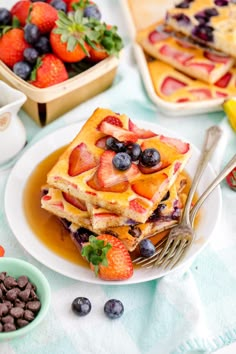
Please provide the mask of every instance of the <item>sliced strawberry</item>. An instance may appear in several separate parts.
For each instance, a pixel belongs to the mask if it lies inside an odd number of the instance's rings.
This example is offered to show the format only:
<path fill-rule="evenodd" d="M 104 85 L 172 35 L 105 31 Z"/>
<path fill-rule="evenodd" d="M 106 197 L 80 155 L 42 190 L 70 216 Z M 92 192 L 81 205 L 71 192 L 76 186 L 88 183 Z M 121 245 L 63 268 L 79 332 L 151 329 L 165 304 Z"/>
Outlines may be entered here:
<path fill-rule="evenodd" d="M 208 51 L 204 51 L 204 57 L 205 57 L 211 61 L 218 63 L 224 63 L 224 64 L 228 63 L 231 59 L 229 56 L 219 55 L 216 54 Z"/>
<path fill-rule="evenodd" d="M 113 186 L 107 187 L 102 186 L 98 179 L 97 173 L 95 173 L 93 177 L 89 180 L 86 182 L 89 187 L 97 191 L 111 192 L 116 193 L 122 193 L 126 191 L 128 189 L 129 183 L 126 181 L 119 183 Z"/>
<path fill-rule="evenodd" d="M 212 94 L 210 90 L 206 88 L 201 88 L 197 89 L 192 89 L 188 91 L 195 97 L 195 99 L 199 100 L 203 100 L 210 99 L 212 98 Z"/>
<path fill-rule="evenodd" d="M 189 98 L 181 98 L 176 101 L 179 103 L 189 102 Z"/>
<path fill-rule="evenodd" d="M 232 73 L 229 72 L 224 75 L 216 82 L 215 83 L 214 85 L 219 87 L 222 88 L 226 88 L 228 85 L 233 76 Z"/>
<path fill-rule="evenodd" d="M 146 212 L 146 207 L 144 205 L 143 201 L 139 198 L 134 198 L 136 199 L 132 199 L 129 203 L 129 208 L 134 210 L 134 211 L 139 213 L 142 214 Z"/>
<path fill-rule="evenodd" d="M 201 63 L 193 62 L 187 62 L 185 65 L 188 67 L 194 68 L 198 70 L 199 71 L 204 72 L 208 74 L 213 70 L 214 70 L 215 66 L 214 64 Z"/>
<path fill-rule="evenodd" d="M 193 49 L 195 48 L 192 44 L 185 40 L 176 39 L 175 42 L 180 46 L 184 48 Z"/>
<path fill-rule="evenodd" d="M 150 32 L 148 36 L 148 39 L 150 43 L 154 44 L 165 39 L 169 37 L 170 36 L 166 33 L 164 32 L 160 32 L 157 30 L 153 30 L 155 31 Z"/>
<path fill-rule="evenodd" d="M 123 123 L 122 122 L 118 117 L 114 116 L 108 116 L 106 117 L 101 121 L 97 127 L 98 130 L 100 130 L 100 126 L 101 126 L 103 122 L 106 122 L 119 127 L 121 128 L 123 127 Z"/>
<path fill-rule="evenodd" d="M 164 95 L 168 96 L 172 94 L 178 90 L 182 88 L 187 86 L 187 84 L 173 77 L 169 76 L 167 76 L 164 80 L 161 86 L 161 91 Z"/>
<path fill-rule="evenodd" d="M 132 163 L 130 168 L 128 170 L 124 171 L 120 171 L 116 169 L 113 165 L 112 160 L 116 153 L 110 150 L 107 150 L 101 155 L 99 168 L 98 168 L 97 172 L 98 180 L 102 187 L 109 187 L 114 186 L 121 183 L 125 181 L 132 180 L 137 177 L 140 173 L 138 167 L 134 164 Z"/>
<path fill-rule="evenodd" d="M 42 198 L 42 200 L 47 201 L 51 200 L 52 197 L 48 195 L 44 195 Z"/>
<path fill-rule="evenodd" d="M 216 97 L 220 98 L 224 98 L 228 96 L 229 95 L 223 92 L 217 91 L 215 92 L 216 96 Z"/>
<path fill-rule="evenodd" d="M 66 201 L 74 206 L 79 209 L 83 211 L 87 211 L 87 208 L 85 203 L 77 198 L 76 198 L 68 193 L 63 192 L 63 196 Z"/>
<path fill-rule="evenodd" d="M 95 167 L 96 167 L 97 163 L 96 159 L 95 158 L 92 153 L 88 150 L 87 145 L 84 143 L 80 143 L 79 145 L 74 148 L 70 155 L 69 160 L 69 165 L 68 174 L 73 177 L 78 175 Z"/>
<path fill-rule="evenodd" d="M 145 139 L 153 137 L 157 135 L 157 134 L 151 131 L 152 130 L 147 130 L 140 128 L 137 126 L 129 119 L 129 130 L 135 133 L 138 138 L 141 139 Z"/>
<path fill-rule="evenodd" d="M 64 206 L 62 202 L 59 201 L 57 202 L 50 203 L 50 204 L 58 209 L 64 210 Z"/>
<path fill-rule="evenodd" d="M 96 147 L 103 149 L 107 148 L 106 147 L 106 141 L 108 137 L 106 136 L 104 137 L 103 137 L 99 139 L 95 142 Z"/>
<path fill-rule="evenodd" d="M 155 178 L 149 178 L 144 180 L 140 180 L 136 182 L 132 183 L 131 187 L 134 192 L 139 195 L 150 200 L 151 200 L 155 201 L 158 196 L 162 194 L 163 188 L 166 184 L 168 181 L 168 177 L 166 173 L 159 173 L 157 177 L 156 175 Z"/>
<path fill-rule="evenodd" d="M 168 45 L 164 44 L 159 50 L 159 52 L 163 55 L 173 59 L 177 61 L 182 64 L 183 64 L 187 61 L 193 58 L 193 55 L 180 50 L 176 49 L 173 48 Z"/>
<path fill-rule="evenodd" d="M 160 138 L 160 140 L 169 145 L 173 146 L 179 153 L 184 154 L 188 152 L 190 148 L 190 147 L 189 143 L 186 143 L 178 139 L 174 138 L 172 138 L 161 135 Z"/>
<path fill-rule="evenodd" d="M 103 133 L 114 137 L 120 141 L 125 142 L 136 142 L 138 138 L 136 134 L 126 129 L 124 129 L 109 123 L 105 121 L 103 121 L 101 125 L 100 123 L 100 127 L 99 130 Z"/>
<path fill-rule="evenodd" d="M 174 173 L 175 173 L 179 170 L 182 165 L 182 163 L 177 161 L 174 165 Z"/>

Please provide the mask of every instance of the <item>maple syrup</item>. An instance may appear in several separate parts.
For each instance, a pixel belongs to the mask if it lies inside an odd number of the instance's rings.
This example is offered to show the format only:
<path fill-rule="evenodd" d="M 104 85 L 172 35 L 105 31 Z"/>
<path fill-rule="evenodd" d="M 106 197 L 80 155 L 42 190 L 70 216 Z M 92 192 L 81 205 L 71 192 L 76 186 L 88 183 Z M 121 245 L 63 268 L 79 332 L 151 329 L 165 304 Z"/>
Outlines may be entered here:
<path fill-rule="evenodd" d="M 43 244 L 53 252 L 65 259 L 74 263 L 84 266 L 88 266 L 87 262 L 83 260 L 77 248 L 71 239 L 68 231 L 63 226 L 57 217 L 41 208 L 40 198 L 41 200 L 41 187 L 46 184 L 46 175 L 56 162 L 59 156 L 61 155 L 65 148 L 64 147 L 57 150 L 39 163 L 29 178 L 24 191 L 24 209 L 27 220 L 33 232 L 40 240 Z"/>
<path fill-rule="evenodd" d="M 57 217 L 43 209 L 42 210 L 40 201 L 42 193 L 41 191 L 42 186 L 46 184 L 46 178 L 47 174 L 56 162 L 58 158 L 62 153 L 66 147 L 62 147 L 51 154 L 38 164 L 28 180 L 24 192 L 24 208 L 27 220 L 33 232 L 40 240 L 43 244 L 53 252 L 65 259 L 74 263 L 87 267 L 88 263 L 82 258 L 77 248 L 71 239 L 69 232 L 66 230 Z M 168 230 L 154 236 L 151 239 L 154 244 L 161 240 L 168 231 Z M 190 187 L 191 180 L 187 173 L 183 172 L 187 180 L 187 183 L 183 192 L 187 193 Z M 137 252 L 135 252 L 130 256 L 137 257 Z M 198 223 L 199 215 L 196 219 L 196 224 Z M 193 199 L 196 200 L 196 195 Z"/>

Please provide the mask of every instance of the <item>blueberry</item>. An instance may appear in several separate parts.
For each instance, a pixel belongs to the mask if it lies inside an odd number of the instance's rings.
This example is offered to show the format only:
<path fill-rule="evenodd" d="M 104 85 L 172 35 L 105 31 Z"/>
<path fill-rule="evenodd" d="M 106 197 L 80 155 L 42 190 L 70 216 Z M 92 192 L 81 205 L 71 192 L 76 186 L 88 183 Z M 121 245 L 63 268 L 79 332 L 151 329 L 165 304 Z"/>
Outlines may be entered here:
<path fill-rule="evenodd" d="M 177 206 L 176 208 L 175 206 L 174 211 L 172 214 L 172 219 L 175 220 L 179 220 L 179 219 L 181 215 L 181 211 Z"/>
<path fill-rule="evenodd" d="M 37 42 L 40 36 L 40 31 L 38 27 L 34 24 L 28 23 L 24 28 L 24 37 L 26 41 L 30 44 L 33 44 Z"/>
<path fill-rule="evenodd" d="M 194 28 L 192 32 L 193 36 L 194 36 L 203 41 L 207 41 L 212 42 L 213 40 L 213 30 L 214 30 L 211 26 L 203 25 L 199 25 Z"/>
<path fill-rule="evenodd" d="M 140 157 L 140 161 L 142 165 L 148 167 L 152 167 L 156 165 L 160 162 L 160 155 L 158 151 L 154 148 L 147 148 L 142 152 Z"/>
<path fill-rule="evenodd" d="M 219 15 L 219 13 L 217 9 L 215 8 L 207 8 L 209 9 L 205 9 L 205 14 L 209 17 L 211 17 Z"/>
<path fill-rule="evenodd" d="M 121 142 L 115 138 L 113 137 L 109 137 L 108 139 L 107 137 L 106 143 L 106 147 L 111 150 L 117 152 L 124 152 L 126 149 L 125 144 L 122 142 Z"/>
<path fill-rule="evenodd" d="M 5 8 L 0 8 L 0 25 L 5 25 L 3 26 L 11 24 L 12 16 L 10 11 Z"/>
<path fill-rule="evenodd" d="M 116 168 L 121 171 L 124 171 L 130 168 L 131 164 L 132 163 L 131 158 L 127 153 L 123 152 L 118 152 L 113 158 L 112 162 L 115 168 Z"/>
<path fill-rule="evenodd" d="M 21 61 L 14 64 L 13 68 L 13 72 L 18 76 L 24 80 L 27 80 L 29 77 L 32 70 L 31 66 L 27 62 L 23 61 Z"/>
<path fill-rule="evenodd" d="M 50 3 L 50 5 L 54 7 L 55 9 L 59 11 L 59 10 L 62 11 L 67 12 L 67 4 L 62 0 L 52 0 Z"/>
<path fill-rule="evenodd" d="M 104 311 L 108 318 L 112 319 L 116 319 L 122 316 L 122 315 L 124 311 L 124 307 L 121 301 L 116 299 L 111 299 L 107 301 L 104 306 Z"/>
<path fill-rule="evenodd" d="M 80 227 L 74 231 L 71 231 L 73 237 L 75 242 L 81 247 L 83 244 L 89 241 L 89 238 L 93 233 L 89 230 L 85 228 L 81 227 Z"/>
<path fill-rule="evenodd" d="M 189 25 L 191 21 L 190 21 L 189 17 L 183 14 L 176 14 L 178 15 L 174 15 L 173 18 L 182 25 Z"/>
<path fill-rule="evenodd" d="M 152 257 L 155 252 L 155 247 L 152 242 L 148 239 L 143 239 L 140 243 L 139 245 L 140 253 L 141 256 L 147 258 Z"/>
<path fill-rule="evenodd" d="M 24 59 L 26 61 L 30 64 L 35 64 L 39 55 L 38 51 L 34 48 L 26 48 L 23 53 Z"/>
<path fill-rule="evenodd" d="M 167 200 L 170 196 L 170 192 L 168 190 L 167 192 L 164 196 L 161 201 L 163 201 Z"/>
<path fill-rule="evenodd" d="M 205 12 L 200 12 L 194 15 L 194 17 L 198 20 L 200 24 L 204 24 L 208 22 L 209 22 L 209 18 L 206 14 Z"/>
<path fill-rule="evenodd" d="M 93 18 L 98 19 L 96 20 L 100 20 L 101 18 L 101 13 L 99 9 L 96 5 L 91 5 L 87 6 L 84 10 L 84 14 L 83 12 L 84 17 Z"/>
<path fill-rule="evenodd" d="M 131 144 L 126 147 L 126 151 L 130 156 L 132 161 L 138 161 L 142 151 L 140 145 L 136 143 L 132 143 L 134 144 Z"/>
<path fill-rule="evenodd" d="M 228 0 L 216 0 L 214 1 L 215 5 L 216 5 L 220 7 L 224 6 L 228 6 Z"/>
<path fill-rule="evenodd" d="M 78 297 L 74 299 L 72 303 L 72 310 L 76 315 L 81 316 L 86 316 L 91 310 L 91 303 L 89 299 L 85 297 Z"/>
<path fill-rule="evenodd" d="M 36 48 L 40 54 L 50 53 L 51 52 L 51 48 L 49 39 L 45 36 L 41 36 L 38 40 L 36 44 L 35 42 L 34 48 L 35 46 L 35 50 Z"/>
<path fill-rule="evenodd" d="M 181 2 L 174 7 L 179 8 L 184 8 L 182 9 L 186 8 L 189 8 L 190 7 L 190 3 L 194 1 L 195 0 L 185 0 Z"/>

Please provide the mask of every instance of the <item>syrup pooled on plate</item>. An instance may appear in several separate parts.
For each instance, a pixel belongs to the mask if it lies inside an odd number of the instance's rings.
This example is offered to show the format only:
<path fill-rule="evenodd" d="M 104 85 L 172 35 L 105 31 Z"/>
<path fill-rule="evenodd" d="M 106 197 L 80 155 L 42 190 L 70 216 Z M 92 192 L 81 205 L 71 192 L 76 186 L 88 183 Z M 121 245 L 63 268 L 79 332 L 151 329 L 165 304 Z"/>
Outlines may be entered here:
<path fill-rule="evenodd" d="M 77 248 L 72 241 L 69 234 L 58 219 L 58 218 L 41 208 L 40 197 L 41 199 L 41 188 L 46 182 L 46 177 L 48 172 L 55 163 L 65 148 L 64 146 L 51 154 L 40 163 L 38 165 L 29 178 L 24 191 L 24 208 L 27 220 L 33 232 L 40 240 L 44 244 L 52 251 L 58 255 L 72 262 L 80 265 L 87 266 L 87 262 L 83 260 L 79 253 Z"/>
<path fill-rule="evenodd" d="M 51 154 L 38 164 L 28 180 L 24 192 L 24 209 L 28 223 L 34 233 L 46 247 L 48 247 L 51 251 L 67 260 L 82 266 L 88 266 L 87 262 L 82 258 L 77 248 L 71 239 L 68 231 L 64 227 L 57 217 L 41 208 L 41 187 L 46 184 L 47 174 L 64 150 L 66 147 L 62 147 Z M 154 243 L 158 242 L 169 231 L 167 230 L 151 238 Z M 189 176 L 185 173 L 187 183 L 184 190 L 187 194 L 191 182 Z M 136 257 L 137 255 L 137 249 L 131 256 Z M 198 222 L 198 216 L 196 222 Z"/>

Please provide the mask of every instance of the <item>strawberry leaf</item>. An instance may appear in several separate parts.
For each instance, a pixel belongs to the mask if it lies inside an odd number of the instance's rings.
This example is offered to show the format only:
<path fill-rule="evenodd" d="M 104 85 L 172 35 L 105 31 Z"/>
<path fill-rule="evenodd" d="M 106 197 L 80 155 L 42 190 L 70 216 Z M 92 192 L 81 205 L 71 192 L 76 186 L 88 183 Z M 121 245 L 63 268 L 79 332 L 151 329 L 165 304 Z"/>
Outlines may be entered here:
<path fill-rule="evenodd" d="M 83 247 L 81 253 L 84 258 L 91 264 L 93 265 L 94 269 L 96 275 L 98 275 L 99 267 L 99 265 L 108 266 L 107 255 L 108 251 L 113 247 L 110 243 L 106 243 L 102 240 L 97 239 L 97 238 L 93 235 L 89 237 L 89 243 Z"/>

